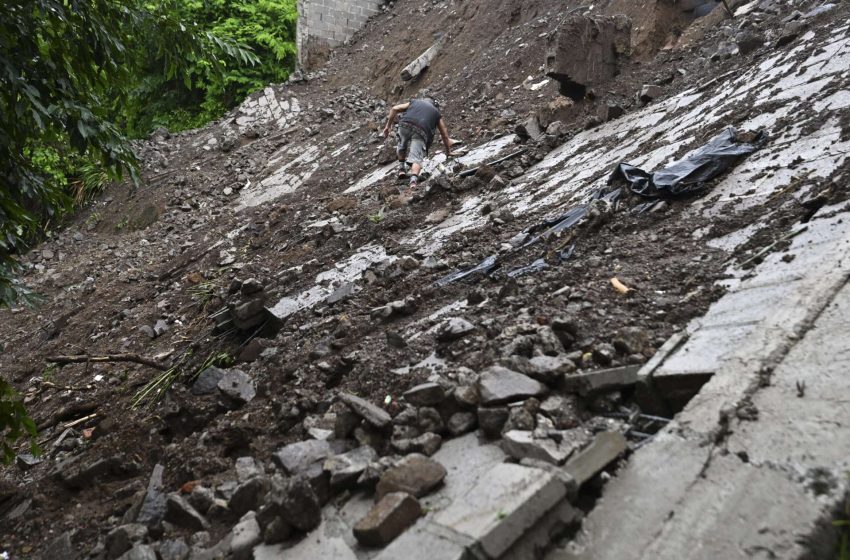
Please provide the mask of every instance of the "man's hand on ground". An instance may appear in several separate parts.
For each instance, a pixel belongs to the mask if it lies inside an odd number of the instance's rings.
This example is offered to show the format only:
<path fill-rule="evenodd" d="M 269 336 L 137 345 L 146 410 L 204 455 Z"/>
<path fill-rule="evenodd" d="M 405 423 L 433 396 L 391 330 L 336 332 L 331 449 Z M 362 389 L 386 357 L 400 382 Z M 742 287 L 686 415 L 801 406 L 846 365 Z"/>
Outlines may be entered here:
<path fill-rule="evenodd" d="M 390 128 L 387 124 L 387 126 L 385 126 L 383 130 L 383 134 L 384 138 L 388 138 L 390 132 Z"/>

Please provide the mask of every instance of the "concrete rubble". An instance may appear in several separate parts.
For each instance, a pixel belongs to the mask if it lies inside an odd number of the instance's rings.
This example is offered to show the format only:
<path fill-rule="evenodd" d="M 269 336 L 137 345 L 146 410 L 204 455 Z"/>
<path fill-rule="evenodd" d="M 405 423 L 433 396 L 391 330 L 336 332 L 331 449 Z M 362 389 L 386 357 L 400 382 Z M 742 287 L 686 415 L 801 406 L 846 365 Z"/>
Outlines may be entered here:
<path fill-rule="evenodd" d="M 0 539 L 0 550 L 37 550 L 43 558 L 150 559 L 450 559 L 833 558 L 848 490 L 847 322 L 850 234 L 846 194 L 850 55 L 846 5 L 798 0 L 731 1 L 733 19 L 715 2 L 610 1 L 492 7 L 505 29 L 482 29 L 487 4 L 390 3 L 338 48 L 323 71 L 257 92 L 214 126 L 173 136 L 159 132 L 140 146 L 151 193 L 168 192 L 160 202 L 127 198 L 127 222 L 59 232 L 26 256 L 25 278 L 54 297 L 46 311 L 4 310 L 0 367 L 10 369 L 44 436 L 44 458 L 26 457 L 1 472 L 0 519 L 12 529 Z M 613 168 L 624 161 L 651 171 L 681 159 L 731 122 L 742 131 L 768 131 L 767 144 L 707 185 L 705 197 L 648 200 L 607 183 Z M 450 103 L 445 116 L 471 145 L 462 156 L 431 152 L 418 193 L 398 192 L 393 146 L 379 135 L 389 101 L 374 96 L 410 97 L 426 84 Z M 149 384 L 152 374 L 142 366 L 86 363 L 45 371 L 30 358 L 70 344 L 149 355 L 184 369 L 168 389 L 133 407 L 124 394 Z M 406 51 L 397 38 L 413 16 L 445 20 Z M 80 262 L 98 263 L 104 273 L 82 278 L 66 260 L 79 253 Z M 398 83 L 399 67 L 419 54 L 405 82 Z M 112 212 L 117 205 L 100 200 L 89 215 Z M 357 71 L 366 87 L 336 82 Z M 79 505 L 80 523 L 57 498 Z M 45 534 L 39 515 L 61 529 Z M 368 68 L 347 67 L 370 56 Z"/>

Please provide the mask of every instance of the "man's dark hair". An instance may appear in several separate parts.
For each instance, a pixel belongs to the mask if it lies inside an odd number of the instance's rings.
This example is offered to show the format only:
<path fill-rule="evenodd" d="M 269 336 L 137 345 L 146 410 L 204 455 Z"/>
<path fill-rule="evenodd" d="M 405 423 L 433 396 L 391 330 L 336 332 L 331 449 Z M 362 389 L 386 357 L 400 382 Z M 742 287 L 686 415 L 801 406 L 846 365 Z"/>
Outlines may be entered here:
<path fill-rule="evenodd" d="M 430 103 L 436 108 L 440 109 L 440 103 L 434 98 L 430 96 L 424 96 L 423 99 L 424 100 Z"/>

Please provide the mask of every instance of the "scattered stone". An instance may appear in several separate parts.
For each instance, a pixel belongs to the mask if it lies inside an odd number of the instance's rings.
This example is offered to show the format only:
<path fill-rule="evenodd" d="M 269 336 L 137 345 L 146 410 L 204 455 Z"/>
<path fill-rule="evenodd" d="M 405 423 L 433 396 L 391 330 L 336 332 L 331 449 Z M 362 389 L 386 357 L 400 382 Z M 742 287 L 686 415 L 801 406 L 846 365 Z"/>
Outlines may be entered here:
<path fill-rule="evenodd" d="M 261 468 L 253 457 L 247 456 L 245 457 L 238 457 L 235 463 L 235 468 L 237 476 L 237 480 L 240 482 L 244 482 L 254 477 L 264 474 Z"/>
<path fill-rule="evenodd" d="M 46 560 L 49 559 L 78 560 L 79 556 L 74 547 L 71 540 L 71 532 L 68 531 L 53 539 L 47 547 L 42 557 Z"/>
<path fill-rule="evenodd" d="M 545 399 L 540 406 L 540 412 L 552 421 L 555 428 L 561 430 L 569 429 L 577 427 L 580 423 L 578 403 L 576 397 L 571 395 L 569 396 L 553 395 Z"/>
<path fill-rule="evenodd" d="M 413 453 L 419 453 L 430 456 L 438 451 L 442 443 L 442 437 L 435 433 L 427 432 L 419 436 L 407 438 L 401 438 L 393 439 L 392 444 L 393 448 L 400 453 L 404 454 Z"/>
<path fill-rule="evenodd" d="M 267 478 L 263 476 L 255 476 L 237 486 L 232 496 L 229 501 L 228 507 L 236 516 L 241 516 L 250 511 L 254 511 L 258 509 L 269 489 L 269 482 Z"/>
<path fill-rule="evenodd" d="M 144 541 L 148 534 L 148 529 L 146 525 L 136 523 L 119 526 L 108 533 L 105 540 L 105 550 L 108 560 L 114 560 L 132 548 L 134 544 Z"/>
<path fill-rule="evenodd" d="M 598 364 L 604 366 L 610 366 L 616 354 L 616 351 L 613 345 L 608 343 L 603 343 L 594 347 L 592 354 L 594 361 Z"/>
<path fill-rule="evenodd" d="M 370 316 L 374 319 L 388 320 L 394 316 L 408 315 L 413 313 L 417 308 L 416 302 L 413 297 L 409 297 L 402 300 L 394 301 L 380 307 L 376 308 L 371 311 Z"/>
<path fill-rule="evenodd" d="M 409 494 L 402 492 L 394 492 L 387 494 L 374 505 L 366 515 L 353 528 L 354 535 L 359 542 L 365 546 L 380 547 L 387 545 L 418 519 L 422 514 L 422 510 L 418 501 Z"/>
<path fill-rule="evenodd" d="M 529 431 L 535 429 L 535 412 L 527 408 L 523 403 L 513 406 L 509 406 L 509 417 L 502 429 L 502 433 L 515 430 Z"/>
<path fill-rule="evenodd" d="M 529 458 L 541 460 L 557 465 L 561 465 L 578 449 L 585 443 L 589 435 L 584 429 L 579 429 L 555 432 L 545 437 L 537 437 L 533 431 L 515 430 L 509 431 L 504 434 L 502 441 L 502 448 L 509 455 L 518 460 Z"/>
<path fill-rule="evenodd" d="M 470 431 L 474 430 L 477 424 L 477 418 L 475 414 L 471 412 L 457 412 L 450 417 L 448 423 L 448 428 L 449 432 L 454 438 Z"/>
<path fill-rule="evenodd" d="M 597 435 L 592 444 L 569 460 L 564 468 L 576 481 L 579 486 L 582 485 L 627 450 L 627 443 L 625 438 L 620 432 L 604 432 Z"/>
<path fill-rule="evenodd" d="M 164 465 L 158 464 L 154 466 L 147 490 L 136 517 L 136 522 L 152 527 L 158 526 L 165 517 L 166 509 L 166 496 L 163 490 L 163 481 Z"/>
<path fill-rule="evenodd" d="M 415 406 L 429 406 L 441 403 L 445 398 L 445 390 L 440 384 L 432 382 L 428 382 L 416 386 L 403 393 L 404 400 Z"/>
<path fill-rule="evenodd" d="M 229 407 L 237 408 L 251 401 L 256 395 L 256 388 L 253 380 L 249 375 L 242 371 L 237 369 L 226 370 L 226 372 L 219 381 L 217 386 Z"/>
<path fill-rule="evenodd" d="M 136 544 L 134 547 L 121 556 L 120 556 L 118 560 L 157 560 L 157 555 L 153 548 L 148 545 L 142 544 Z"/>
<path fill-rule="evenodd" d="M 380 429 L 385 429 L 390 426 L 392 419 L 388 413 L 382 409 L 364 399 L 348 393 L 340 393 L 339 398 L 344 403 L 355 413 L 374 426 Z"/>
<path fill-rule="evenodd" d="M 755 51 L 763 46 L 765 42 L 765 37 L 760 34 L 750 31 L 744 31 L 737 36 L 736 43 L 739 51 L 742 56 L 745 56 Z"/>
<path fill-rule="evenodd" d="M 537 381 L 527 376 L 500 366 L 491 366 L 484 371 L 479 380 L 480 402 L 485 405 L 495 405 L 524 399 L 529 397 L 543 395 L 546 391 L 546 387 Z"/>
<path fill-rule="evenodd" d="M 191 388 L 191 393 L 194 395 L 201 395 L 210 394 L 216 391 L 219 382 L 224 376 L 227 371 L 213 366 L 205 369 L 197 377 Z"/>
<path fill-rule="evenodd" d="M 454 390 L 452 394 L 456 403 L 462 407 L 469 408 L 473 408 L 477 406 L 479 401 L 479 395 L 477 390 L 471 386 L 457 386 Z"/>
<path fill-rule="evenodd" d="M 323 467 L 330 475 L 330 483 L 332 488 L 343 488 L 355 482 L 361 474 L 371 462 L 377 460 L 378 456 L 374 449 L 368 446 L 362 446 L 346 453 L 336 455 L 325 460 Z"/>
<path fill-rule="evenodd" d="M 451 342 L 459 339 L 474 331 L 475 327 L 472 323 L 461 317 L 454 317 L 441 324 L 437 330 L 436 336 L 436 340 L 440 342 Z"/>
<path fill-rule="evenodd" d="M 645 104 L 648 103 L 661 96 L 663 92 L 660 86 L 656 85 L 644 85 L 641 90 L 638 97 L 641 102 Z"/>
<path fill-rule="evenodd" d="M 250 296 L 259 292 L 264 289 L 264 285 L 257 278 L 251 278 L 241 283 L 240 291 L 243 296 Z"/>
<path fill-rule="evenodd" d="M 318 498 L 309 482 L 303 477 L 299 476 L 286 479 L 277 476 L 272 479 L 271 489 L 266 497 L 266 501 L 260 512 L 259 519 L 260 523 L 264 518 L 271 522 L 274 517 L 279 517 L 289 525 L 302 531 L 309 531 L 318 526 L 321 521 L 321 508 Z"/>
<path fill-rule="evenodd" d="M 625 109 L 621 106 L 617 104 L 609 103 L 606 106 L 605 120 L 608 121 L 614 120 L 621 117 L 625 114 Z"/>
<path fill-rule="evenodd" d="M 169 522 L 175 525 L 197 531 L 201 531 L 206 530 L 209 526 L 209 522 L 182 497 L 176 494 L 170 494 L 166 500 L 166 510 L 164 520 Z"/>
<path fill-rule="evenodd" d="M 159 554 L 162 560 L 186 560 L 189 554 L 190 549 L 183 538 L 179 538 L 162 541 L 159 546 Z"/>
<path fill-rule="evenodd" d="M 349 437 L 357 426 L 362 422 L 361 416 L 355 413 L 347 407 L 336 414 L 334 425 L 334 437 L 340 439 L 344 439 Z"/>
<path fill-rule="evenodd" d="M 479 407 L 477 411 L 478 423 L 485 436 L 490 439 L 495 439 L 500 437 L 503 428 L 509 417 L 509 411 L 507 407 Z"/>
<path fill-rule="evenodd" d="M 615 390 L 633 385 L 637 382 L 640 365 L 630 365 L 621 367 L 599 370 L 567 376 L 564 381 L 564 390 L 574 392 L 584 396 L 592 395 Z"/>
<path fill-rule="evenodd" d="M 259 544 L 261 540 L 261 530 L 255 516 L 252 512 L 241 519 L 239 523 L 233 527 L 231 531 L 230 548 L 234 560 L 250 560 L 253 556 L 252 552 L 255 545 Z"/>
<path fill-rule="evenodd" d="M 22 471 L 26 471 L 39 464 L 44 460 L 29 453 L 21 453 L 16 456 L 16 464 Z"/>
<path fill-rule="evenodd" d="M 440 433 L 444 431 L 445 427 L 442 417 L 438 411 L 434 408 L 428 407 L 423 407 L 418 410 L 417 426 L 421 432 L 429 432 Z"/>
<path fill-rule="evenodd" d="M 158 337 L 166 333 L 169 328 L 167 322 L 161 319 L 156 321 L 155 325 L 153 327 L 154 337 Z"/>
<path fill-rule="evenodd" d="M 379 500 L 391 492 L 406 492 L 418 498 L 424 496 L 441 484 L 447 473 L 446 469 L 439 463 L 421 454 L 411 454 L 402 459 L 396 466 L 385 471 L 378 482 L 376 489 L 376 495 Z"/>
<path fill-rule="evenodd" d="M 281 467 L 286 474 L 293 475 L 299 474 L 305 471 L 311 464 L 322 461 L 335 452 L 328 441 L 320 440 L 307 440 L 287 445 L 280 449 L 272 455 L 273 461 Z"/>

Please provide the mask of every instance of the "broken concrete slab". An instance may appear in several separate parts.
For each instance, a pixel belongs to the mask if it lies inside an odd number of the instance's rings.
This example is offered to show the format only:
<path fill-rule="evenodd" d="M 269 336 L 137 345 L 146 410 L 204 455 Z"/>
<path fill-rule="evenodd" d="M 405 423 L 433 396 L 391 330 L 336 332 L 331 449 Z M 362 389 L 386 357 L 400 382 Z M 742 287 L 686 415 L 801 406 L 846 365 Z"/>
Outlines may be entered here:
<path fill-rule="evenodd" d="M 434 58 L 438 55 L 443 45 L 445 36 L 444 36 L 427 49 L 403 69 L 401 73 L 401 77 L 403 81 L 409 81 L 418 76 L 429 67 Z"/>
<path fill-rule="evenodd" d="M 518 460 L 529 458 L 541 460 L 560 466 L 591 437 L 588 432 L 582 428 L 577 428 L 572 430 L 556 431 L 551 432 L 548 437 L 537 437 L 534 432 L 522 430 L 512 430 L 505 433 L 501 442 L 502 447 L 507 454 Z"/>
<path fill-rule="evenodd" d="M 376 488 L 376 497 L 380 499 L 387 494 L 393 492 L 406 492 L 418 498 L 424 496 L 441 484 L 447 473 L 446 468 L 434 459 L 418 454 L 410 454 L 402 459 L 397 465 L 389 469 L 382 474 Z"/>
<path fill-rule="evenodd" d="M 618 432 L 602 432 L 596 436 L 591 445 L 579 452 L 567 462 L 564 468 L 575 480 L 581 486 L 627 450 L 627 442 L 624 436 Z"/>
<path fill-rule="evenodd" d="M 339 399 L 349 407 L 352 411 L 377 428 L 381 429 L 385 429 L 390 426 L 392 419 L 388 413 L 382 409 L 360 397 L 347 393 L 339 393 Z"/>
<path fill-rule="evenodd" d="M 565 391 L 578 393 L 583 396 L 587 396 L 621 389 L 636 384 L 641 366 L 637 365 L 619 367 L 572 374 L 565 376 L 563 387 Z"/>
<path fill-rule="evenodd" d="M 251 376 L 241 370 L 235 369 L 225 370 L 224 374 L 219 380 L 217 386 L 223 397 L 226 404 L 230 407 L 237 408 L 251 401 L 256 395 L 256 390 L 254 381 Z"/>
<path fill-rule="evenodd" d="M 330 457 L 325 460 L 323 467 L 330 475 L 330 483 L 333 488 L 342 488 L 354 483 L 360 475 L 367 467 L 370 463 L 377 460 L 378 456 L 376 452 L 372 447 L 366 446 L 361 446 L 351 451 Z"/>
<path fill-rule="evenodd" d="M 438 404 L 446 398 L 445 390 L 440 384 L 433 382 L 428 382 L 413 387 L 402 394 L 405 400 L 415 406 L 430 406 Z"/>
<path fill-rule="evenodd" d="M 545 71 L 546 75 L 560 82 L 559 93 L 577 101 L 583 99 L 589 89 L 615 76 L 619 58 L 629 54 L 631 37 L 631 21 L 625 16 L 601 17 L 589 17 L 579 13 L 566 18 L 560 25 L 557 32 L 548 38 Z"/>
<path fill-rule="evenodd" d="M 470 539 L 474 545 L 490 558 L 498 558 L 504 553 L 529 529 L 565 497 L 566 491 L 563 485 L 552 475 L 547 472 L 514 464 L 503 463 L 494 467 L 467 492 L 465 496 L 434 516 L 434 523 L 450 529 Z"/>
<path fill-rule="evenodd" d="M 422 514 L 422 510 L 418 501 L 412 496 L 404 492 L 393 492 L 385 495 L 376 503 L 366 516 L 357 523 L 353 530 L 355 536 L 360 543 L 366 546 L 381 547 L 387 545 L 418 519 Z"/>
<path fill-rule="evenodd" d="M 481 404 L 488 406 L 506 403 L 543 395 L 548 390 L 543 384 L 527 376 L 501 366 L 491 366 L 483 371 L 478 382 Z"/>

